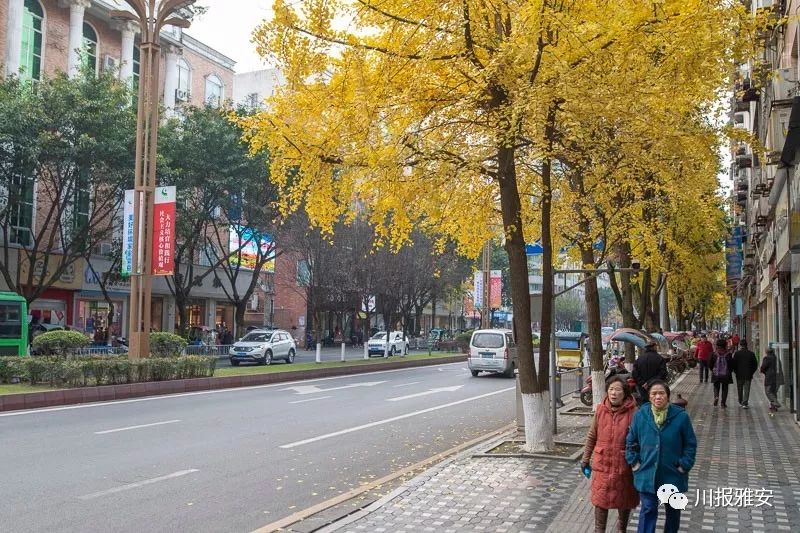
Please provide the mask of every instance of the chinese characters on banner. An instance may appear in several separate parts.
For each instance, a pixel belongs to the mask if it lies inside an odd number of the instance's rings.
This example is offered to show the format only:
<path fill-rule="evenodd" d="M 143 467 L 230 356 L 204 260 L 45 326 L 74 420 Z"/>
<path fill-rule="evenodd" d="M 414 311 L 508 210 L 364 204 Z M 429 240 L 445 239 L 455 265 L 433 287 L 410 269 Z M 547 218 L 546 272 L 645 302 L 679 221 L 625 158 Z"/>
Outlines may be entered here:
<path fill-rule="evenodd" d="M 157 187 L 155 191 L 153 218 L 153 224 L 152 275 L 170 275 L 174 273 L 174 252 L 175 230 L 176 198 L 176 189 L 173 185 L 166 187 Z"/>
<path fill-rule="evenodd" d="M 490 273 L 490 307 L 498 310 L 501 306 L 502 278 L 502 270 L 491 270 Z"/>
<path fill-rule="evenodd" d="M 122 241 L 122 252 L 121 271 L 122 275 L 127 276 L 131 275 L 133 271 L 133 256 L 134 234 L 134 190 L 126 190 L 124 195 L 123 218 Z"/>

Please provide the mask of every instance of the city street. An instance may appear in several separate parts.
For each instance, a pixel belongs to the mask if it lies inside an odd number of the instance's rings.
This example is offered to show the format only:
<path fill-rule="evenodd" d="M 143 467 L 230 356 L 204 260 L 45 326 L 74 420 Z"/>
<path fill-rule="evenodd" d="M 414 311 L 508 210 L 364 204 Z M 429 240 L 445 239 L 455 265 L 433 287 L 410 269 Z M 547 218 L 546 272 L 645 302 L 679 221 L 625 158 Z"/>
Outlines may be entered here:
<path fill-rule="evenodd" d="M 326 347 L 321 350 L 321 362 L 331 362 L 340 361 L 341 357 L 341 349 L 338 345 L 337 347 Z M 299 348 L 296 353 L 295 364 L 316 362 L 316 355 L 314 350 L 307 350 Z M 346 346 L 345 353 L 346 361 L 363 359 L 363 348 Z M 218 361 L 217 368 L 231 367 L 230 361 L 227 357 L 221 356 Z M 410 349 L 407 355 L 423 354 L 427 354 L 428 350 L 420 350 Z M 431 352 L 434 355 L 445 355 L 448 353 L 435 350 Z M 282 361 L 277 361 L 272 364 L 281 365 L 286 364 Z M 250 363 L 243 363 L 243 366 L 253 365 Z M 372 358 L 376 359 L 381 356 L 373 355 Z M 399 359 L 402 357 L 395 356 Z"/>
<path fill-rule="evenodd" d="M 216 531 L 249 531 L 381 477 L 509 423 L 513 417 L 513 381 L 494 376 L 471 377 L 464 363 L 249 388 L 141 399 L 0 415 L 0 459 L 6 481 L 0 489 L 0 514 L 5 529 L 16 531 L 144 531 L 167 530 Z"/>

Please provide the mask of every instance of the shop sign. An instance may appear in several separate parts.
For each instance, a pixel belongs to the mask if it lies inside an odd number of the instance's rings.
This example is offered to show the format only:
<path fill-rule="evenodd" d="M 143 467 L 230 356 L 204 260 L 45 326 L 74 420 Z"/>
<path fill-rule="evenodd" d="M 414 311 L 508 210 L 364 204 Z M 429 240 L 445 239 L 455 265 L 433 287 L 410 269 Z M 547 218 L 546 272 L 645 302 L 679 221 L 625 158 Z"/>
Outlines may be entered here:
<path fill-rule="evenodd" d="M 130 290 L 130 278 L 120 278 L 111 274 L 106 282 L 106 289 L 109 290 L 121 289 Z M 103 273 L 96 273 L 87 265 L 84 271 L 84 279 L 85 285 L 90 285 L 100 287 Z"/>
<path fill-rule="evenodd" d="M 174 254 L 175 232 L 176 202 L 176 188 L 172 186 L 156 188 L 155 193 L 153 217 L 152 262 L 152 275 L 157 276 L 170 275 L 174 274 Z"/>
<path fill-rule="evenodd" d="M 33 277 L 34 283 L 47 283 L 52 278 L 53 274 L 61 265 L 64 260 L 64 256 L 57 254 L 50 254 L 45 268 L 45 262 L 44 257 L 40 257 L 34 262 Z M 82 279 L 75 272 L 79 272 L 83 265 L 83 259 L 78 259 L 67 265 L 51 288 L 76 290 L 80 288 Z M 25 253 L 20 253 L 19 278 L 22 283 L 26 283 L 29 275 L 29 259 Z"/>

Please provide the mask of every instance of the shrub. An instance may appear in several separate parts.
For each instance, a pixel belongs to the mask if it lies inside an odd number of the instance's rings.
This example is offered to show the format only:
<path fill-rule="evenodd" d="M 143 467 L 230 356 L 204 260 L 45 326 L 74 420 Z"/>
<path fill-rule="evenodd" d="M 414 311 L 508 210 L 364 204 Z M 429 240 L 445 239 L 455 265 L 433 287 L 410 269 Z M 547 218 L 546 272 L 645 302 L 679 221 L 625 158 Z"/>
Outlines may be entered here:
<path fill-rule="evenodd" d="M 23 359 L 17 356 L 10 357 L 0 357 L 0 383 L 11 383 L 16 378 L 24 378 L 27 372 L 26 371 Z"/>
<path fill-rule="evenodd" d="M 181 336 L 165 332 L 155 332 L 150 334 L 150 347 L 151 355 L 155 357 L 176 357 L 181 355 L 188 344 L 186 340 Z"/>
<path fill-rule="evenodd" d="M 80 349 L 88 346 L 90 342 L 89 338 L 77 331 L 51 331 L 39 335 L 33 340 L 32 345 L 33 349 L 39 353 L 46 356 L 52 355 L 57 356 L 64 356 L 76 353 Z"/>

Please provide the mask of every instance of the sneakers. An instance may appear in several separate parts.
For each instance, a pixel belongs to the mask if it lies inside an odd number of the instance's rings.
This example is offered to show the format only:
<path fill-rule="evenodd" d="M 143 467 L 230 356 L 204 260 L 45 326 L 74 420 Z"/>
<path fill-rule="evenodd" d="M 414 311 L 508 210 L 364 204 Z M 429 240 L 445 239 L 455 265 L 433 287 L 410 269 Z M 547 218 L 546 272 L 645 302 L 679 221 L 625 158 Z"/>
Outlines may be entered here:
<path fill-rule="evenodd" d="M 749 405 L 747 404 L 742 404 L 742 408 L 747 409 L 749 409 Z"/>
<path fill-rule="evenodd" d="M 725 403 L 722 403 L 721 406 L 722 408 L 726 408 L 727 407 Z"/>
<path fill-rule="evenodd" d="M 715 406 L 719 405 L 718 404 L 719 399 L 716 396 L 713 401 L 713 405 Z"/>

